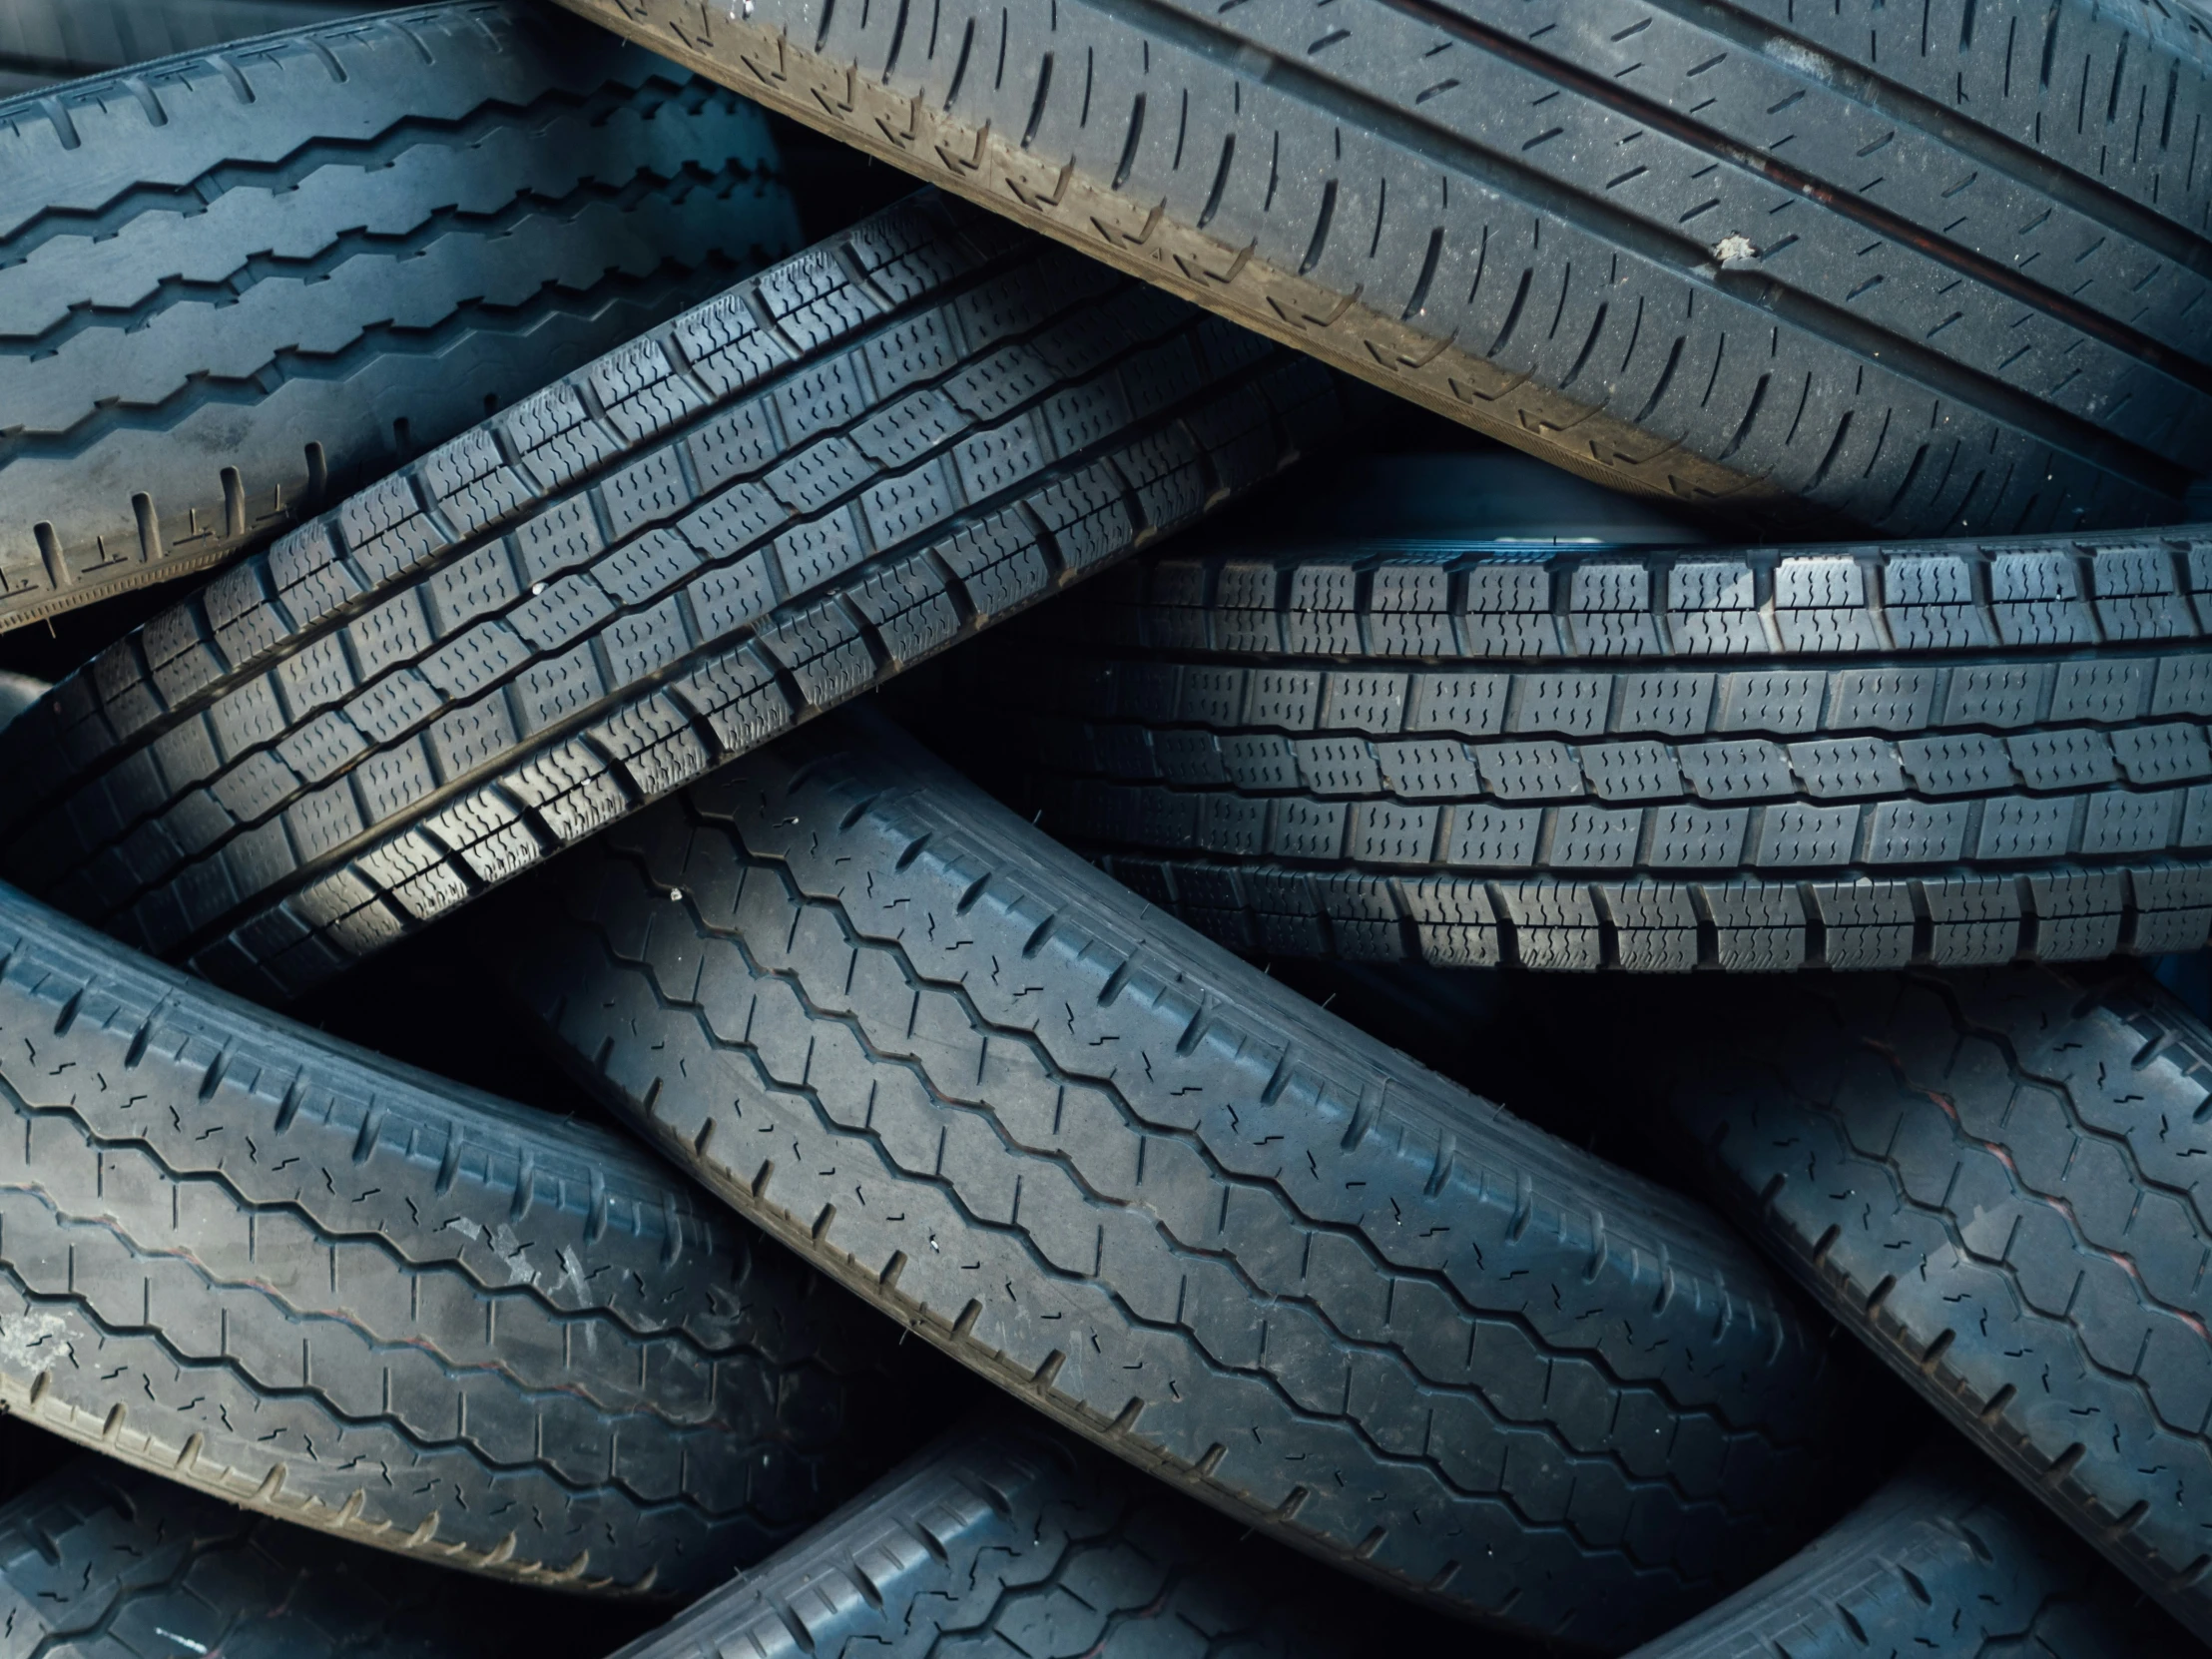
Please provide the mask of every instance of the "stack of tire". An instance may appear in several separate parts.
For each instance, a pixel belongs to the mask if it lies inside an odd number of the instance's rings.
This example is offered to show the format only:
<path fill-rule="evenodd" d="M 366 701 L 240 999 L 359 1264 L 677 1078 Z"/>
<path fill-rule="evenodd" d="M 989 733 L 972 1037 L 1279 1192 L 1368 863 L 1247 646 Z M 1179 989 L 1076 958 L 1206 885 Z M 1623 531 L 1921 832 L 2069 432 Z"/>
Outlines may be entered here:
<path fill-rule="evenodd" d="M 10 0 L 0 34 L 0 1655 L 1360 1655 L 1479 1638 L 1501 1653 L 2140 1655 L 2212 1641 L 2211 1029 L 2153 975 L 2212 937 L 2212 526 L 2191 524 L 2212 454 L 2212 21 L 2179 5 L 2029 0 L 1435 0 L 854 3 L 469 0 L 410 7 Z M 925 181 L 887 209 L 788 170 L 768 111 Z"/>

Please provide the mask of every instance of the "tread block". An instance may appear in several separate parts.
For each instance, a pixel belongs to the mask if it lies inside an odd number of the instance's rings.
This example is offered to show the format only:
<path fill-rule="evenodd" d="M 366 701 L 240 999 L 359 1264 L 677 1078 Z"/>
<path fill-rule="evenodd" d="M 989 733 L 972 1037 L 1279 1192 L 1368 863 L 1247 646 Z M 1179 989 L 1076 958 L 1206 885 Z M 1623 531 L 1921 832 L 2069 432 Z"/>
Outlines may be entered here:
<path fill-rule="evenodd" d="M 619 440 L 592 416 L 575 386 L 562 382 L 530 395 L 494 422 L 541 495 L 551 494 L 620 450 Z"/>
<path fill-rule="evenodd" d="M 1745 655 L 1770 650 L 1771 642 L 1760 607 L 1755 573 L 1746 562 L 1689 560 L 1671 565 L 1667 577 L 1667 621 L 1669 636 L 1681 654 L 1696 657 Z"/>
<path fill-rule="evenodd" d="M 777 335 L 762 328 L 741 294 L 725 293 L 683 314 L 672 324 L 671 331 L 691 370 L 717 396 L 726 397 L 761 380 L 772 368 L 790 359 L 790 354 Z"/>
<path fill-rule="evenodd" d="M 2127 872 L 2129 893 L 2135 912 L 2132 950 L 2142 955 L 2201 950 L 2212 933 L 2212 873 L 2199 868 L 2169 866 L 2160 868 L 2130 868 Z"/>
<path fill-rule="evenodd" d="M 1801 895 L 1794 886 L 1763 886 L 1746 883 L 1700 884 L 1693 889 L 1703 912 L 1711 918 L 1717 940 L 1717 960 L 1722 967 L 1751 972 L 1786 970 L 1798 966 L 1806 957 L 1808 920 Z"/>
<path fill-rule="evenodd" d="M 1920 885 L 1931 922 L 1930 958 L 1936 964 L 1962 966 L 2010 961 L 2018 948 L 2023 905 L 2016 880 L 1993 876 L 1929 879 Z"/>
<path fill-rule="evenodd" d="M 1494 883 L 1493 889 L 1507 918 L 1513 923 L 1517 962 L 1525 968 L 1539 969 L 1588 970 L 1602 965 L 1603 953 L 1597 905 L 1589 889 L 1578 885 L 1543 882 Z"/>
<path fill-rule="evenodd" d="M 1911 964 L 1915 951 L 1916 914 L 1910 887 L 1906 882 L 1877 880 L 1846 883 L 1814 882 L 1807 887 L 1824 930 L 1824 954 L 1829 966 L 1840 969 L 1900 968 Z"/>
<path fill-rule="evenodd" d="M 2054 551 L 1998 554 L 1990 563 L 1991 600 L 2000 639 L 2007 645 L 2061 646 L 2094 644 L 2097 638 L 2095 624 L 2084 598 L 2079 563 L 2069 554 Z"/>
<path fill-rule="evenodd" d="M 366 576 L 371 587 L 382 587 L 403 573 L 417 568 L 450 543 L 426 512 L 408 473 L 401 471 L 347 499 L 338 509 L 334 527 L 356 570 Z"/>
<path fill-rule="evenodd" d="M 2093 960 L 2111 955 L 2118 947 L 2122 907 L 2123 877 L 2119 871 L 2080 871 L 2068 873 L 2032 873 L 2024 879 L 2037 925 L 2033 954 L 2041 961 Z"/>
<path fill-rule="evenodd" d="M 1592 889 L 1612 926 L 1618 964 L 1628 970 L 1646 972 L 1687 972 L 1699 963 L 1699 919 L 1690 888 L 1679 884 L 1599 885 Z"/>
<path fill-rule="evenodd" d="M 1984 650 L 1997 642 L 1994 620 L 1982 606 L 1973 564 L 1954 553 L 1893 555 L 1883 565 L 1885 616 L 1895 643 L 1903 650 Z"/>
<path fill-rule="evenodd" d="M 932 198 L 860 227 L 602 356 L 302 527 L 207 605 L 176 610 L 106 657 L 84 682 L 96 695 L 71 723 L 101 782 L 71 826 L 107 836 L 54 879 L 115 916 L 153 916 L 143 894 L 175 885 L 159 925 L 180 954 L 229 964 L 267 994 L 296 986 L 456 900 L 447 878 L 420 870 L 405 901 L 346 894 L 279 923 L 257 915 L 452 807 L 452 787 L 525 805 L 527 817 L 455 849 L 463 885 L 483 885 L 704 769 L 1196 515 L 1336 429 L 1337 395 L 1326 376 L 1180 302 Z M 1148 794 L 1105 803 L 1122 824 L 1186 846 L 1319 845 L 1346 832 L 1344 815 L 1275 823 L 1218 788 L 1205 795 Z M 226 840 L 275 816 L 306 838 L 303 871 L 224 910 Z M 1334 780 L 1380 780 L 1371 749 L 1308 757 Z M 205 717 L 222 764 L 211 768 L 188 734 Z M 1183 745 L 1176 764 L 1213 778 L 1202 747 Z M 49 857 L 65 844 L 44 830 L 14 836 Z M 227 639 L 258 666 L 238 669 L 213 647 Z M 744 119 L 734 100 L 704 94 L 723 118 Z M 190 705 L 171 712 L 154 692 L 165 683 Z M 1449 588 L 1428 581 L 1430 615 Z"/>
<path fill-rule="evenodd" d="M 1543 827 L 1544 814 L 1541 808 L 1511 808 L 1482 805 L 1453 806 L 1448 815 L 1442 862 L 1458 868 L 1526 869 L 1536 861 L 1538 840 Z"/>
<path fill-rule="evenodd" d="M 1879 651 L 1886 646 L 1870 607 L 1864 567 L 1849 556 L 1826 555 L 1786 558 L 1777 565 L 1774 576 L 1775 621 L 1784 649 L 1795 652 L 1816 653 Z"/>
<path fill-rule="evenodd" d="M 508 465 L 490 428 L 477 428 L 435 448 L 416 464 L 416 477 L 430 505 L 454 532 L 465 537 L 519 514 L 530 502 L 534 493 L 530 485 Z"/>
<path fill-rule="evenodd" d="M 1645 815 L 1637 809 L 1612 810 L 1590 805 L 1571 805 L 1553 810 L 1546 858 L 1549 863 L 1561 869 L 1614 869 L 1634 865 Z"/>
<path fill-rule="evenodd" d="M 1933 668 L 1845 668 L 1831 681 L 1824 727 L 1835 732 L 1870 730 L 1877 732 L 1918 732 L 1933 716 L 1937 676 Z"/>
<path fill-rule="evenodd" d="M 674 517 L 692 502 L 693 495 L 684 477 L 677 449 L 670 445 L 651 452 L 608 474 L 599 487 L 600 500 L 607 519 L 608 533 L 618 541 L 642 527 Z"/>
<path fill-rule="evenodd" d="M 1579 653 L 1588 656 L 1645 656 L 1657 653 L 1658 637 L 1652 615 L 1649 573 L 1642 564 L 1592 562 L 1580 563 L 1571 574 L 1568 597 L 1568 626 Z"/>
<path fill-rule="evenodd" d="M 650 336 L 610 351 L 585 372 L 608 421 L 631 443 L 656 435 L 706 404 L 706 398 L 676 369 L 660 340 Z"/>
<path fill-rule="evenodd" d="M 1472 657 L 1527 657 L 1559 654 L 1561 641 L 1552 615 L 1551 572 L 1527 565 L 1474 565 L 1460 579 L 1462 586 L 1458 619 L 1462 648 Z"/>
<path fill-rule="evenodd" d="M 1502 960 L 1499 927 L 1486 884 L 1440 876 L 1401 881 L 1399 888 L 1407 917 L 1412 921 L 1422 958 L 1438 966 L 1495 966 Z"/>
<path fill-rule="evenodd" d="M 1868 864 L 1938 864 L 1962 862 L 1972 825 L 1972 807 L 1965 802 L 1932 803 L 1905 800 L 1880 802 L 1867 809 L 1865 841 L 1862 856 Z"/>

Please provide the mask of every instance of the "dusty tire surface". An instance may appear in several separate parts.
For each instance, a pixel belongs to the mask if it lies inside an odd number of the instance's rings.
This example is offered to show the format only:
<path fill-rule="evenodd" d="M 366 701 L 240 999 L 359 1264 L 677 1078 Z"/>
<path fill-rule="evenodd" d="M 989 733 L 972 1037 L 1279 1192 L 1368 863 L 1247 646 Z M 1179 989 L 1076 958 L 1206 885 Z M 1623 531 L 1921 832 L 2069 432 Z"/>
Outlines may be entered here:
<path fill-rule="evenodd" d="M 1929 1447 L 1874 1497 L 1805 1550 L 1746 1590 L 1633 1654 L 1630 1659 L 1860 1659 L 1875 1654 L 1940 1653 L 1950 1659 L 2005 1659 L 2024 1653 L 2043 1659 L 2118 1659 L 2184 1650 L 2190 1639 L 1970 1452 L 1941 1445 Z"/>
<path fill-rule="evenodd" d="M 1447 1612 L 1591 1647 L 1627 1646 L 1749 1578 L 1816 1526 L 1846 1417 L 1835 1354 L 1741 1243 L 1693 1204 L 1579 1153 L 1407 1061 L 1169 920 L 997 805 L 886 722 L 852 715 L 769 747 L 609 833 L 485 913 L 485 961 L 585 1081 L 713 1190 L 860 1296 L 1060 1422 L 1266 1532 Z"/>
<path fill-rule="evenodd" d="M 692 1594 L 786 1540 L 879 1470 L 891 1381 L 889 1329 L 714 1206 L 658 1158 L 605 1131 L 443 1084 L 250 1008 L 0 887 L 0 1404 L 21 1420 L 260 1512 L 452 1566 L 605 1594 Z"/>
<path fill-rule="evenodd" d="M 1602 1005 L 1562 997 L 1548 1014 L 1523 1004 L 1536 1029 L 1555 1035 L 1601 1017 L 1614 1051 L 1635 1057 L 1636 1076 L 1609 1076 L 1620 1109 L 1660 1125 L 1723 1208 L 1963 1433 L 2200 1637 L 2212 1631 L 2212 1345 L 2204 1264 L 2211 1255 L 2212 1033 L 2138 969 L 2114 965 L 1748 982 L 1730 993 L 1727 1041 L 1711 1041 L 1712 1018 L 1671 985 L 1620 987 Z"/>
<path fill-rule="evenodd" d="M 1225 6 L 1194 0 L 946 0 L 927 15 L 824 0 L 762 0 L 736 18 L 680 0 L 565 0 L 574 8 L 787 114 L 1397 392 L 1585 474 L 1665 495 L 1840 514 L 1886 534 L 2004 533 L 2171 521 L 2209 457 L 2212 344 L 2198 309 L 2212 271 L 2212 23 L 2168 5 L 2071 0 L 1939 0 L 1904 9 L 1869 0 L 1638 4 L 1628 0 L 1437 0 Z"/>
<path fill-rule="evenodd" d="M 960 662 L 974 764 L 1015 807 L 1183 919 L 1252 954 L 1570 969 L 1863 968 L 2082 959 L 2200 949 L 2212 928 L 2212 531 L 2202 526 L 2099 536 L 1769 547 L 1596 547 L 1401 530 L 1383 503 L 1370 533 L 1270 534 L 1132 563 L 1073 606 L 1044 612 Z M 1462 479 L 1478 527 L 1482 489 L 1517 486 L 1517 477 L 1475 466 Z M 994 686 L 1023 685 L 1021 709 L 989 708 Z M 1376 491 L 1395 476 L 1385 462 L 1347 488 Z"/>
<path fill-rule="evenodd" d="M 199 50 L 280 30 L 326 22 L 390 7 L 375 0 L 0 0 L 0 97 L 188 51 Z"/>
<path fill-rule="evenodd" d="M 134 65 L 128 71 L 0 101 L 0 630 L 216 562 L 276 532 L 798 246 L 798 224 L 763 112 L 721 88 L 557 13 L 523 3 L 415 7 Z M 69 4 L 87 29 L 98 9 Z"/>
<path fill-rule="evenodd" d="M 125 1659 L 221 1654 L 224 1659 L 461 1659 L 501 1650 L 519 1634 L 554 1659 L 598 1659 L 623 1623 L 596 1609 L 355 1548 L 104 1459 L 80 1458 L 0 1505 L 0 1653 L 11 1659 Z"/>
<path fill-rule="evenodd" d="M 618 349 L 295 531 L 110 648 L 0 735 L 0 756 L 25 782 L 0 809 L 0 868 L 129 941 L 271 1000 L 292 994 L 653 797 L 1206 512 L 1338 429 L 1338 384 L 1311 362 L 968 207 L 925 192 Z"/>
<path fill-rule="evenodd" d="M 1316 1578 L 1278 1549 L 1037 1421 L 966 1425 L 883 1479 L 836 1517 L 614 1656 L 618 1659 L 716 1659 L 741 1652 L 781 1653 L 797 1638 L 814 1659 L 934 1659 L 951 1652 L 1091 1655 L 1103 1659 L 1338 1659 L 1391 1642 L 1390 1651 L 1418 1652 L 1412 1641 L 1456 1641 L 1449 1628 L 1426 1628 L 1356 1586 Z"/>

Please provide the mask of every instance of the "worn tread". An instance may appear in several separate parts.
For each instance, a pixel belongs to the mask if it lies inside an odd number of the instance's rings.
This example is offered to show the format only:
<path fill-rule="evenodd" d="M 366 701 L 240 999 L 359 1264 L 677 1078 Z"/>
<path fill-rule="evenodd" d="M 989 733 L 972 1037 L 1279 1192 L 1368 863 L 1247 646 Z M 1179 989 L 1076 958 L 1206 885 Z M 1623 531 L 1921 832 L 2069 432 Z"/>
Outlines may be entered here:
<path fill-rule="evenodd" d="M 604 836 L 485 914 L 486 960 L 581 1078 L 723 1197 L 863 1297 L 1056 1419 L 1253 1525 L 1445 1611 L 1586 1646 L 1625 1646 L 1726 1591 L 1818 1525 L 1842 1391 L 1827 1349 L 1739 1243 L 1690 1204 L 1557 1142 L 1376 1043 L 1156 912 L 1001 808 L 882 720 L 852 714 L 765 749 Z"/>
<path fill-rule="evenodd" d="M 867 1478 L 890 1388 L 888 1333 L 777 1249 L 716 1215 L 667 1165 L 605 1132 L 413 1074 L 229 998 L 0 887 L 0 1404 L 22 1420 L 263 1513 L 497 1576 L 610 1593 L 684 1595 L 781 1543 Z"/>
<path fill-rule="evenodd" d="M 798 246 L 798 221 L 762 111 L 722 89 L 564 17 L 520 5 L 453 4 L 352 19 L 318 7 L 322 22 L 0 101 L 0 630 L 210 565 L 270 537 L 389 468 Z"/>
<path fill-rule="evenodd" d="M 2136 967 L 2010 968 L 1745 984 L 1730 1000 L 1728 1041 L 1684 1042 L 1689 1009 L 1673 987 L 1617 991 L 1604 1006 L 1609 1045 L 1636 1056 L 1636 1075 L 1612 1078 L 1623 1103 L 1665 1126 L 1717 1199 L 1849 1328 L 1985 1452 L 2201 1637 L 2212 1632 L 2212 1304 L 2203 1269 L 2212 1256 L 2212 1178 L 2201 1172 L 2212 1138 L 2212 1033 Z M 1571 997 L 1537 1020 L 1557 1033 L 1594 1012 Z"/>
<path fill-rule="evenodd" d="M 818 128 L 1382 385 L 1587 475 L 1658 493 L 1801 516 L 1808 505 L 1895 535 L 2005 531 L 2170 521 L 2212 452 L 2193 412 L 2207 396 L 2206 291 L 2212 273 L 2212 24 L 2146 0 L 1936 0 L 1909 9 L 1860 0 L 1808 8 L 1780 0 L 1402 0 L 1245 6 L 1190 0 L 948 0 L 929 9 L 764 0 L 737 16 L 682 0 L 565 0 L 571 7 Z"/>
<path fill-rule="evenodd" d="M 1358 1586 L 1316 1577 L 1284 1553 L 1040 1422 L 969 1423 L 885 1478 L 839 1515 L 619 1653 L 613 1659 L 720 1659 L 740 1653 L 778 1659 L 946 1659 L 958 1653 L 1079 1654 L 1104 1659 L 1333 1659 L 1385 1646 L 1395 1653 L 1456 1638 L 1448 1629 L 1423 1628 Z"/>
<path fill-rule="evenodd" d="M 645 801 L 1205 513 L 1337 430 L 1338 386 L 1316 364 L 927 191 L 609 354 L 291 534 L 111 648 L 0 735 L 23 785 L 0 810 L 0 858 L 18 880 L 139 945 L 269 998 L 290 995 Z"/>
<path fill-rule="evenodd" d="M 226 1659 L 460 1659 L 510 1649 L 518 1636 L 552 1659 L 595 1659 L 624 1633 L 600 1610 L 356 1548 L 105 1459 L 78 1458 L 0 1505 L 0 1652 L 12 1659 L 165 1659 L 220 1654 Z"/>
<path fill-rule="evenodd" d="M 1629 1659 L 1855 1659 L 1940 1653 L 1950 1659 L 2124 1659 L 2183 1650 L 2191 1639 L 1980 1461 L 1953 1445 L 1936 1444 L 1921 1450 L 1909 1468 L 1807 1549 L 1750 1587 L 1631 1655 Z"/>
<path fill-rule="evenodd" d="M 265 34 L 392 8 L 388 0 L 0 0 L 0 97 L 186 52 L 201 50 Z"/>

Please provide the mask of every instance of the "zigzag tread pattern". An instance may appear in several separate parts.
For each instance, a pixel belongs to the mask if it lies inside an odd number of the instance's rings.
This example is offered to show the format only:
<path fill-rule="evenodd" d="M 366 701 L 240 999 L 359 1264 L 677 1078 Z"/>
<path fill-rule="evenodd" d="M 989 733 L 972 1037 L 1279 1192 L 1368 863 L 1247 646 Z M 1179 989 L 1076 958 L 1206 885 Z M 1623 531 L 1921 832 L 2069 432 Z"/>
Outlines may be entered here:
<path fill-rule="evenodd" d="M 534 1649 L 565 1659 L 597 1659 L 621 1623 L 594 1608 L 565 1599 L 559 1622 L 543 1618 L 544 1597 L 355 1548 L 106 1460 L 80 1457 L 0 1504 L 0 1626 L 20 1659 L 137 1659 L 148 1652 L 204 1650 L 237 1659 L 448 1659 L 496 1648 L 519 1632 L 529 1631 Z"/>
<path fill-rule="evenodd" d="M 1043 1425 L 976 1422 L 964 1425 L 871 1488 L 848 1513 L 697 1603 L 661 1630 L 623 1649 L 614 1659 L 711 1659 L 748 1652 L 774 1659 L 940 1659 L 967 1646 L 997 1643 L 1014 1652 L 1173 1653 L 1197 1659 L 1332 1659 L 1392 1641 L 1450 1640 L 1450 1634 L 1345 1582 L 1318 1583 L 1278 1550 Z"/>
<path fill-rule="evenodd" d="M 2212 1034 L 2137 970 L 2110 968 L 1870 977 L 1749 992 L 1741 1040 L 1698 1057 L 1655 1036 L 1681 1009 L 1670 995 L 1615 1008 L 1612 1016 L 1652 1066 L 1654 1104 L 1690 1140 L 1718 1198 L 1857 1334 L 1977 1444 L 2193 1631 L 2210 1630 L 2203 1535 L 2212 1486 L 2212 1368 L 2204 1284 L 2212 1210 L 2201 1173 L 2212 1089 Z"/>
<path fill-rule="evenodd" d="M 1907 1467 L 1851 1515 L 1767 1577 L 1633 1654 L 1632 1659 L 1842 1659 L 1871 1651 L 1903 1654 L 1922 1650 L 1985 1659 L 2026 1651 L 2083 1659 L 2127 1659 L 2128 1655 L 2181 1650 L 2191 1639 L 1985 1464 L 1940 1442 L 1915 1449 Z"/>
<path fill-rule="evenodd" d="M 1734 1245 L 1693 1210 L 1464 1096 L 1153 914 L 880 724 L 845 718 L 731 768 L 487 912 L 487 957 L 578 1073 L 742 1212 L 965 1363 L 1132 1461 L 1321 1556 L 1459 1614 L 1596 1644 L 1647 1635 L 1783 1542 L 1826 1477 L 1837 1382 L 1820 1348 Z"/>
<path fill-rule="evenodd" d="M 152 966 L 11 892 L 0 892 L 8 950 L 0 978 L 0 1211 L 9 1243 L 0 1290 L 0 1395 L 22 1419 L 265 1513 L 503 1576 L 615 1593 L 681 1593 L 788 1538 L 870 1472 L 869 1410 L 886 1381 L 884 1339 L 781 1253 L 698 1209 L 696 1197 L 656 1163 L 601 1133 L 399 1071 Z"/>

